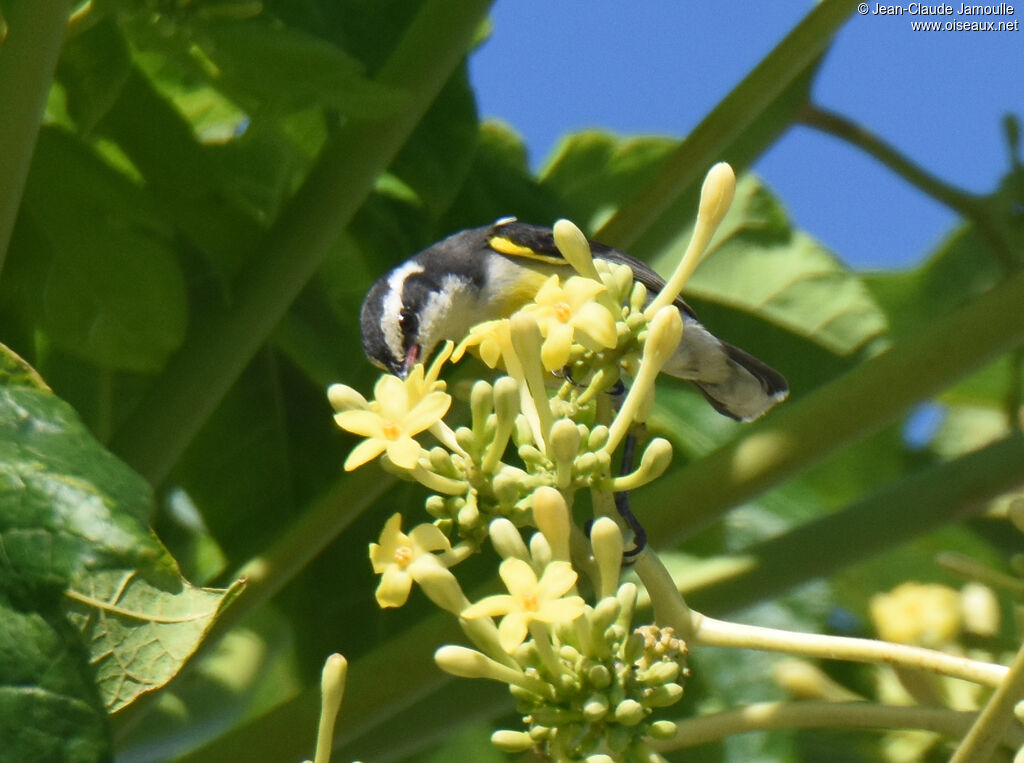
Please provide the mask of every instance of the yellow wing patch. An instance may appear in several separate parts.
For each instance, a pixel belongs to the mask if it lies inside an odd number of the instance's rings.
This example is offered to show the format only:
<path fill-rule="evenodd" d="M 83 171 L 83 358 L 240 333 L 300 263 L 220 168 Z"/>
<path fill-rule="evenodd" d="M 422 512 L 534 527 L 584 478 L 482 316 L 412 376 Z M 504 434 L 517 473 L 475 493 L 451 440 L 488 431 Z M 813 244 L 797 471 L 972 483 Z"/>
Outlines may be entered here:
<path fill-rule="evenodd" d="M 563 258 L 557 255 L 550 255 L 537 252 L 531 248 L 518 243 L 509 238 L 497 235 L 491 237 L 488 242 L 489 246 L 495 251 L 508 256 L 525 258 L 557 266 L 564 266 L 568 263 Z"/>

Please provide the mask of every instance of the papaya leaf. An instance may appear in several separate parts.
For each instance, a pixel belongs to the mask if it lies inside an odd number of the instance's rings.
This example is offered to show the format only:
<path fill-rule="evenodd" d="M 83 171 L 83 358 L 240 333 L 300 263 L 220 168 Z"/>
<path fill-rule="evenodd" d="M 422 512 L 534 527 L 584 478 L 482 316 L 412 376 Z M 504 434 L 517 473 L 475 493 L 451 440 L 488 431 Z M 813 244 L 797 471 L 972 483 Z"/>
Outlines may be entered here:
<path fill-rule="evenodd" d="M 74 699 L 92 708 L 98 697 L 107 711 L 119 710 L 141 694 L 165 684 L 193 654 L 215 618 L 240 590 L 240 583 L 226 590 L 194 588 L 181 578 L 177 564 L 148 527 L 153 495 L 147 483 L 97 442 L 68 405 L 53 395 L 23 361 L 0 345 L 0 532 L 4 553 L 0 559 L 0 595 L 26 617 L 0 620 L 0 640 L 18 642 L 18 650 L 0 650 L 0 675 L 9 676 L 24 668 L 22 651 L 36 649 L 49 655 L 64 643 L 61 659 L 74 661 L 74 673 L 84 678 L 76 683 Z M 25 676 L 17 683 L 44 690 L 52 665 L 44 659 L 35 678 Z M 15 716 L 31 719 L 30 705 L 36 701 L 30 691 Z M 20 627 L 36 640 L 25 643 L 13 632 Z"/>
<path fill-rule="evenodd" d="M 187 309 L 184 280 L 171 245 L 172 231 L 145 194 L 69 134 L 57 129 L 42 130 L 27 185 L 18 235 L 11 253 L 12 265 L 23 277 L 16 292 L 25 309 L 60 349 L 107 369 L 145 372 L 159 369 L 184 338 Z"/>
<path fill-rule="evenodd" d="M 197 21 L 193 30 L 195 43 L 213 66 L 208 69 L 212 80 L 223 93 L 236 95 L 244 103 L 259 104 L 260 109 L 273 109 L 281 112 L 294 111 L 317 105 L 335 108 L 350 116 L 375 119 L 387 116 L 403 106 L 406 98 L 398 89 L 376 83 L 364 77 L 362 64 L 337 46 L 295 28 L 261 19 L 243 21 Z"/>
<path fill-rule="evenodd" d="M 849 356 L 887 331 L 887 318 L 862 281 L 812 238 L 790 226 L 780 205 L 757 179 L 746 175 L 738 185 L 734 202 L 704 260 L 687 286 L 687 293 L 750 313 L 783 327 L 793 334 L 811 340 L 836 355 Z M 688 231 L 654 262 L 665 273 L 680 259 L 689 239 Z"/>
<path fill-rule="evenodd" d="M 77 580 L 67 594 L 69 619 L 79 629 L 90 646 L 91 660 L 105 705 L 110 712 L 115 712 L 129 704 L 143 693 L 158 688 L 175 676 L 200 643 L 216 618 L 241 590 L 242 584 L 237 582 L 228 590 L 193 587 L 182 579 L 170 584 L 163 582 L 155 584 L 131 569 L 111 569 L 92 573 Z"/>
<path fill-rule="evenodd" d="M 68 763 L 88 763 L 111 760 L 112 740 L 105 713 L 92 678 L 87 656 L 77 633 L 56 606 L 36 604 L 32 609 L 16 606 L 0 591 L 0 740 L 0 763 L 18 763 L 29 761 L 59 760 Z"/>

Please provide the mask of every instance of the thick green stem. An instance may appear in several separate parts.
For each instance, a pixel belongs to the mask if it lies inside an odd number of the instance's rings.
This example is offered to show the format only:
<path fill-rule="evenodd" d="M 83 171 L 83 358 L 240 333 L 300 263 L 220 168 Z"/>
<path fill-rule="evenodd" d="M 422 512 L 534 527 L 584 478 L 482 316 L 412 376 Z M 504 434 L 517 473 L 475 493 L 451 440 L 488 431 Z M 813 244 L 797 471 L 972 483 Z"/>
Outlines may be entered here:
<path fill-rule="evenodd" d="M 645 511 L 643 520 L 654 545 L 672 545 L 728 510 L 817 463 L 836 450 L 875 431 L 903 414 L 909 407 L 936 394 L 971 371 L 1024 343 L 1024 273 L 1018 273 L 973 301 L 922 326 L 894 346 L 795 403 L 782 407 L 748 430 L 747 434 L 686 466 L 669 479 L 648 488 L 648 499 L 661 484 L 663 493 L 654 500 L 645 500 L 640 510 L 657 507 L 657 511 Z"/>
<path fill-rule="evenodd" d="M 71 8 L 71 0 L 15 0 L 5 16 L 8 29 L 6 37 L 0 43 L 0 173 L 0 272 L 3 266 L 32 158 L 50 87 L 55 70 Z"/>
<path fill-rule="evenodd" d="M 807 104 L 799 114 L 798 119 L 800 123 L 837 137 L 864 151 L 905 180 L 930 196 L 976 224 L 1006 268 L 1012 270 L 1019 266 L 1018 257 L 1012 252 L 1012 246 L 991 218 L 983 198 L 957 188 L 945 182 L 910 160 L 871 131 L 839 114 L 812 104 Z"/>
<path fill-rule="evenodd" d="M 848 565 L 933 530 L 945 524 L 982 512 L 990 499 L 1024 482 L 1024 437 L 1014 435 L 961 457 L 915 473 L 832 514 L 816 519 L 775 538 L 760 542 L 727 558 L 712 562 L 691 576 L 676 580 L 693 607 L 722 614 L 773 597 L 813 578 L 826 577 Z"/>
<path fill-rule="evenodd" d="M 952 758 L 950 763 L 984 763 L 994 759 L 994 753 L 1006 733 L 1015 723 L 1014 708 L 1017 703 L 1024 699 L 1024 645 L 1019 650 L 1006 678 L 1000 685 L 990 699 Z"/>
<path fill-rule="evenodd" d="M 292 303 L 371 190 L 378 175 L 386 169 L 465 54 L 490 5 L 490 0 L 431 0 L 424 5 L 377 78 L 410 94 L 407 109 L 380 121 L 350 121 L 323 152 L 317 165 L 263 240 L 253 265 L 239 285 L 233 309 L 194 331 L 115 436 L 111 448 L 152 482 L 159 484 Z"/>
<path fill-rule="evenodd" d="M 686 748 L 721 740 L 736 734 L 774 729 L 831 728 L 918 729 L 944 734 L 949 737 L 958 737 L 968 728 L 975 717 L 974 713 L 939 708 L 883 706 L 866 703 L 804 701 L 795 702 L 758 703 L 740 709 L 679 721 L 675 736 L 670 740 L 652 743 L 655 748 L 664 752 Z M 1007 741 L 1012 746 L 1020 741 L 1018 734 L 1016 738 Z"/>
<path fill-rule="evenodd" d="M 763 650 L 818 659 L 831 659 L 867 663 L 884 664 L 945 675 L 996 688 L 1006 679 L 1009 669 L 1002 665 L 983 662 L 924 648 L 869 639 L 802 633 L 717 620 L 695 612 L 692 645 Z"/>
<path fill-rule="evenodd" d="M 823 0 L 775 48 L 686 138 L 666 161 L 661 171 L 640 193 L 619 209 L 595 235 L 595 239 L 627 249 L 684 191 L 699 184 L 711 163 L 723 158 L 723 150 L 760 116 L 798 76 L 802 74 L 827 47 L 835 33 L 852 13 L 856 5 L 852 0 Z"/>

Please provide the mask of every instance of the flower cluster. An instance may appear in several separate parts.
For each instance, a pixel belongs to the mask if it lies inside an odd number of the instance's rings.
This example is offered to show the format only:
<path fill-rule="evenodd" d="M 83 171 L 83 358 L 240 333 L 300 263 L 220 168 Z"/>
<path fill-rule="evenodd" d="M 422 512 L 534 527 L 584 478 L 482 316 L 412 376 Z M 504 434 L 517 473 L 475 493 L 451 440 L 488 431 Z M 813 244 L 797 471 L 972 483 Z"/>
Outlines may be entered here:
<path fill-rule="evenodd" d="M 568 562 L 554 557 L 554 546 L 567 544 L 554 527 L 568 528 L 568 512 L 554 490 L 543 498 L 561 518 L 531 539 L 529 550 L 506 535 L 515 531 L 506 520 L 495 520 L 494 532 L 506 536 L 500 546 L 506 556 L 500 572 L 509 593 L 487 597 L 460 612 L 464 624 L 490 623 L 490 617 L 502 617 L 498 629 L 498 653 L 491 642 L 482 639 L 479 650 L 453 645 L 441 647 L 434 656 L 440 667 L 456 676 L 497 680 L 508 684 L 517 701 L 526 731 L 500 730 L 491 737 L 494 744 L 507 752 L 519 752 L 536 747 L 550 760 L 652 760 L 647 740 L 672 737 L 676 724 L 656 717 L 659 710 L 677 702 L 684 692 L 686 646 L 670 629 L 651 625 L 633 626 L 638 591 L 633 583 L 617 584 L 623 543 L 619 527 L 607 517 L 594 522 L 590 557 L 598 568 L 599 597 L 592 607 L 575 593 L 576 573 Z"/>
<path fill-rule="evenodd" d="M 637 587 L 620 583 L 625 542 L 616 515 L 615 495 L 638 488 L 663 474 L 673 454 L 668 440 L 653 437 L 640 452 L 639 466 L 616 470 L 617 450 L 652 410 L 655 379 L 682 340 L 683 320 L 674 302 L 730 201 L 735 179 L 727 165 L 717 165 L 705 183 L 694 241 L 665 289 L 650 296 L 628 266 L 594 259 L 585 236 L 571 222 L 559 221 L 554 228 L 554 242 L 572 268 L 544 280 L 533 299 L 507 318 L 476 325 L 457 346 L 447 343 L 428 368 L 418 364 L 405 380 L 386 375 L 377 382 L 371 402 L 346 385 L 333 385 L 328 392 L 339 427 L 364 438 L 345 461 L 347 471 L 378 457 L 382 466 L 401 478 L 417 481 L 431 491 L 424 504 L 432 520 L 403 533 L 401 514 L 392 515 L 369 552 L 374 570 L 382 577 L 375 596 L 382 607 L 402 607 L 415 583 L 432 602 L 455 617 L 474 648 L 448 645 L 434 655 L 439 667 L 455 675 L 503 681 L 516 698 L 526 731 L 497 731 L 492 742 L 508 752 L 536 748 L 555 761 L 657 760 L 649 741 L 673 736 L 675 724 L 657 717 L 657 711 L 678 701 L 684 689 L 686 646 L 669 626 L 635 624 Z M 440 370 L 469 351 L 500 373 L 494 381 L 477 380 L 470 389 L 468 422 L 452 429 L 443 419 L 453 404 Z M 487 541 L 503 559 L 497 572 L 507 591 L 471 602 L 451 569 Z M 572 521 L 572 506 L 580 490 L 589 491 L 596 516 L 587 536 Z M 527 542 L 522 533 L 527 526 L 537 528 Z M 619 378 L 629 375 L 628 392 Z"/>

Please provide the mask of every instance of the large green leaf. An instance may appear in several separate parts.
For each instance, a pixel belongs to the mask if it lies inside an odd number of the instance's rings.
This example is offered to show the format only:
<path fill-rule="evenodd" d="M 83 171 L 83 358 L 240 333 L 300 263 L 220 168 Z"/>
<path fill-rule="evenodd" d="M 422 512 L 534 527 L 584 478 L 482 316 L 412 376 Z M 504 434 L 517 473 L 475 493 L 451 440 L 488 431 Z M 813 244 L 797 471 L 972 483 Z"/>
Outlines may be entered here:
<path fill-rule="evenodd" d="M 195 22 L 192 27 L 193 51 L 202 51 L 212 65 L 205 67 L 212 83 L 222 91 L 239 99 L 243 104 L 279 112 L 295 111 L 314 106 L 330 107 L 357 118 L 381 118 L 404 106 L 406 99 L 399 90 L 371 81 L 364 76 L 362 64 L 337 46 L 299 30 L 265 18 L 243 21 L 223 21 Z"/>
<path fill-rule="evenodd" d="M 14 295 L 58 347 L 104 368 L 143 371 L 157 370 L 183 339 L 187 313 L 184 281 L 171 244 L 172 231 L 143 192 L 98 158 L 87 147 L 60 129 L 45 129 L 41 134 L 26 189 L 19 229 L 10 258 L 20 277 Z"/>
<path fill-rule="evenodd" d="M 65 761 L 69 763 L 88 763 L 111 760 L 112 741 L 105 715 L 79 635 L 55 605 L 39 603 L 27 608 L 13 605 L 4 593 L 0 591 L 0 740 L 0 763 L 21 763 L 28 761 Z"/>
<path fill-rule="evenodd" d="M 141 478 L 94 440 L 68 405 L 56 398 L 19 358 L 0 345 L 0 534 L 5 552 L 0 560 L 0 594 L 28 618 L 0 620 L 0 640 L 18 642 L 18 650 L 0 650 L 0 674 L 8 676 L 19 669 L 23 651 L 53 652 L 54 638 L 67 639 L 66 624 L 75 625 L 80 643 L 66 645 L 66 659 L 80 658 L 77 673 L 98 680 L 98 694 L 107 710 L 115 710 L 170 679 L 196 649 L 213 620 L 239 589 L 195 589 L 180 577 L 176 563 L 147 526 L 152 504 L 151 489 Z M 90 705 L 96 701 L 97 687 L 82 681 L 75 699 Z M 20 683 L 45 688 L 49 666 L 41 674 Z M 34 692 L 27 692 L 18 713 L 28 719 Z M 27 629 L 38 637 L 27 643 L 15 637 L 15 628 Z"/>
<path fill-rule="evenodd" d="M 688 284 L 686 293 L 757 315 L 821 346 L 837 356 L 850 355 L 884 333 L 887 328 L 886 317 L 864 284 L 816 241 L 791 227 L 780 204 L 756 178 L 746 175 L 738 184 L 734 202 L 701 265 Z M 666 274 L 681 257 L 689 240 L 688 230 L 654 262 Z"/>

